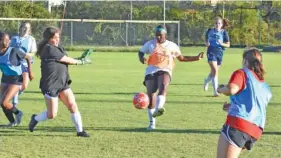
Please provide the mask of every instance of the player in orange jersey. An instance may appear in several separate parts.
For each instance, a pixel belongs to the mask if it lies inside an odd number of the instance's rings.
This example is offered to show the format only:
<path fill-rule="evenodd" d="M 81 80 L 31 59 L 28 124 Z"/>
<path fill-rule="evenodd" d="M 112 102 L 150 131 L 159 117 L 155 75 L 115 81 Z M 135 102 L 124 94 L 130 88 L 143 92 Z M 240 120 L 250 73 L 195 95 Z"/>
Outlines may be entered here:
<path fill-rule="evenodd" d="M 145 76 L 144 84 L 147 89 L 147 95 L 149 96 L 150 102 L 148 109 L 148 115 L 150 122 L 149 127 L 148 125 L 148 130 L 152 130 L 155 129 L 155 117 L 160 116 L 165 113 L 164 105 L 166 100 L 167 89 L 170 83 L 172 75 L 172 71 L 175 65 L 175 57 L 181 62 L 186 62 L 197 61 L 203 58 L 203 52 L 199 53 L 198 56 L 183 56 L 178 46 L 173 42 L 167 40 L 167 28 L 163 25 L 158 25 L 155 30 L 155 38 L 145 43 L 138 53 L 140 62 L 148 65 L 146 69 Z M 149 55 L 148 60 L 144 56 L 145 54 Z M 158 89 L 158 93 L 156 97 L 156 95 Z"/>

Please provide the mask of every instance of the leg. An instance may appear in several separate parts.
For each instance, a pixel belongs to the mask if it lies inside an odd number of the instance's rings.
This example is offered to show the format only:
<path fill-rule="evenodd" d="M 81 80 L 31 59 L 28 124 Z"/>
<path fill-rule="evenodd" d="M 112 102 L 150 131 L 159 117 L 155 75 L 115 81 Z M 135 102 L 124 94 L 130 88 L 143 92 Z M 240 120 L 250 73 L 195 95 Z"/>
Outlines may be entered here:
<path fill-rule="evenodd" d="M 219 138 L 217 150 L 217 158 L 238 158 L 242 149 L 229 143 L 225 136 L 222 133 Z"/>
<path fill-rule="evenodd" d="M 151 130 L 155 129 L 156 121 L 156 119 L 152 117 L 152 116 L 155 111 L 156 97 L 155 93 L 156 93 L 158 87 L 157 86 L 157 81 L 156 81 L 154 76 L 149 76 L 152 78 L 147 78 L 145 81 L 145 85 L 147 90 L 147 94 L 149 98 L 150 102 L 149 103 L 148 109 L 147 109 L 149 121 L 150 121 L 149 125 L 147 129 L 150 130 Z"/>
<path fill-rule="evenodd" d="M 15 85 L 11 84 L 7 86 L 9 87 L 8 88 L 6 94 L 3 99 L 2 103 L 3 107 L 4 108 L 9 111 L 16 115 L 16 122 L 14 123 L 20 124 L 21 122 L 21 118 L 22 120 L 23 113 L 15 107 L 13 105 L 11 102 L 11 100 L 16 94 L 17 93 L 18 93 L 20 87 L 19 85 Z"/>
<path fill-rule="evenodd" d="M 83 129 L 82 121 L 80 113 L 78 109 L 77 103 L 76 103 L 74 94 L 70 88 L 68 88 L 60 92 L 59 97 L 60 95 L 60 99 L 66 106 L 71 113 L 71 118 L 76 128 L 77 132 L 77 136 L 85 137 L 89 137 L 89 136 Z"/>
<path fill-rule="evenodd" d="M 57 98 L 56 94 L 51 94 L 49 95 L 45 93 L 45 102 L 47 107 L 47 111 L 44 111 L 40 113 L 37 115 L 33 114 L 31 118 L 31 120 L 29 124 L 29 128 L 30 132 L 33 132 L 35 127 L 36 126 L 38 122 L 44 121 L 48 119 L 52 119 L 56 117 L 58 110 L 58 96 Z"/>
<path fill-rule="evenodd" d="M 23 91 L 28 87 L 29 81 L 29 76 L 28 72 L 23 72 L 22 76 L 23 74 L 23 82 L 21 87 L 21 91 Z"/>
<path fill-rule="evenodd" d="M 209 65 L 211 69 L 211 73 L 210 73 L 211 75 L 213 87 L 214 92 L 214 96 L 219 96 L 218 92 L 217 94 L 218 82 L 218 68 L 217 61 L 211 61 L 210 60 Z"/>
<path fill-rule="evenodd" d="M 10 123 L 9 122 L 8 126 L 10 125 L 14 126 L 12 125 L 15 124 L 15 120 L 13 114 L 10 110 L 8 110 L 4 107 L 2 103 L 3 101 L 3 99 L 7 92 L 8 88 L 8 84 L 2 83 L 0 89 L 0 101 L 2 109 L 6 117 L 9 121 Z"/>
<path fill-rule="evenodd" d="M 153 115 L 154 117 L 159 116 L 160 116 L 165 113 L 165 109 L 163 108 L 166 100 L 166 96 L 168 87 L 170 83 L 170 77 L 169 73 L 165 72 L 163 74 L 159 75 L 157 79 L 159 92 L 158 93 L 156 103 L 156 110 Z"/>

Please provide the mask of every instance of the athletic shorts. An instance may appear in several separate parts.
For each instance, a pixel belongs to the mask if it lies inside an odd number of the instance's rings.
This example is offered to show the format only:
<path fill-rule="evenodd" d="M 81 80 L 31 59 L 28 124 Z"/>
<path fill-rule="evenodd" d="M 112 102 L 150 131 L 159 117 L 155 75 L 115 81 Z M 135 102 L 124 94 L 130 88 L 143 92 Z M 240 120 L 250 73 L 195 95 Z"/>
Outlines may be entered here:
<path fill-rule="evenodd" d="M 246 148 L 247 150 L 251 150 L 254 144 L 257 140 L 249 135 L 241 131 L 229 126 L 230 125 L 223 125 L 221 132 L 225 137 L 228 142 L 233 145 L 240 148 Z"/>
<path fill-rule="evenodd" d="M 217 63 L 217 65 L 221 65 L 222 63 L 223 56 L 223 52 L 222 48 L 210 47 L 208 47 L 207 52 L 207 56 L 208 62 L 212 61 L 216 61 Z"/>
<path fill-rule="evenodd" d="M 144 81 L 143 80 L 143 85 L 146 86 L 145 82 L 148 80 L 152 80 L 156 81 L 157 84 L 158 77 L 164 74 L 168 74 L 170 78 L 170 82 L 171 81 L 171 77 L 169 73 L 165 71 L 158 71 L 156 72 L 155 73 L 146 75 Z"/>
<path fill-rule="evenodd" d="M 41 91 L 44 96 L 48 98 L 55 98 L 59 96 L 59 93 L 65 90 L 70 88 L 68 84 L 67 83 L 64 87 L 53 89 L 41 89 Z"/>

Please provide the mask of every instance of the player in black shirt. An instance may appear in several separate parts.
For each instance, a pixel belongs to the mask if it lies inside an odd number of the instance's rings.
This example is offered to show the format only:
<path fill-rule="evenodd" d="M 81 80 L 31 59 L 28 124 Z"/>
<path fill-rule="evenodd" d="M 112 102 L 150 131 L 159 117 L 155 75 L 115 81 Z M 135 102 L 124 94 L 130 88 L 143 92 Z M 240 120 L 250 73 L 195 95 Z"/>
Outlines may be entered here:
<path fill-rule="evenodd" d="M 29 125 L 29 129 L 32 133 L 37 123 L 49 119 L 53 119 L 57 115 L 58 105 L 58 99 L 60 99 L 66 106 L 71 113 L 71 117 L 77 131 L 77 136 L 86 137 L 90 137 L 83 129 L 81 116 L 73 93 L 69 86 L 71 82 L 69 75 L 68 69 L 68 65 L 80 65 L 89 63 L 86 58 L 81 58 L 78 60 L 67 56 L 67 55 L 63 48 L 59 45 L 60 39 L 60 32 L 58 28 L 52 27 L 47 27 L 43 33 L 43 39 L 38 45 L 38 50 L 36 54 L 41 60 L 41 73 L 40 88 L 45 98 L 47 106 L 47 110 L 42 112 L 37 115 L 33 114 L 30 121 Z"/>

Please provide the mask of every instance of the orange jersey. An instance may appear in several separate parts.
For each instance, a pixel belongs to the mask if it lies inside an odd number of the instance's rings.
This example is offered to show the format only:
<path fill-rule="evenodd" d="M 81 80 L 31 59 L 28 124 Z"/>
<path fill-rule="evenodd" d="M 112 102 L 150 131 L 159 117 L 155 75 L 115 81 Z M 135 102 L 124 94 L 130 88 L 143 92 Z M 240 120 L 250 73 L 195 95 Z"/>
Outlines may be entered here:
<path fill-rule="evenodd" d="M 157 44 L 156 48 L 154 50 L 149 57 L 148 60 L 147 64 L 150 65 L 152 65 L 162 69 L 163 68 L 169 69 L 172 70 L 174 68 L 175 64 L 174 58 L 171 51 L 169 49 L 162 47 L 161 46 Z"/>

